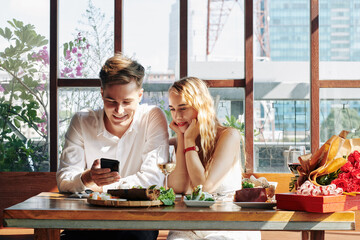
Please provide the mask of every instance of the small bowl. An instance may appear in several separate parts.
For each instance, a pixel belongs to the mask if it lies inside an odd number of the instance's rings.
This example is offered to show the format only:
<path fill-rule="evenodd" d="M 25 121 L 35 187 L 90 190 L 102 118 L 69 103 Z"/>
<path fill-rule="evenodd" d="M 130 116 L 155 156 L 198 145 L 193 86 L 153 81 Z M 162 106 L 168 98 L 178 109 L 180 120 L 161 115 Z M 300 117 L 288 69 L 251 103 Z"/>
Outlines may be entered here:
<path fill-rule="evenodd" d="M 301 166 L 300 163 L 288 163 L 288 166 L 290 170 L 295 176 L 299 176 L 298 170 L 297 169 Z"/>

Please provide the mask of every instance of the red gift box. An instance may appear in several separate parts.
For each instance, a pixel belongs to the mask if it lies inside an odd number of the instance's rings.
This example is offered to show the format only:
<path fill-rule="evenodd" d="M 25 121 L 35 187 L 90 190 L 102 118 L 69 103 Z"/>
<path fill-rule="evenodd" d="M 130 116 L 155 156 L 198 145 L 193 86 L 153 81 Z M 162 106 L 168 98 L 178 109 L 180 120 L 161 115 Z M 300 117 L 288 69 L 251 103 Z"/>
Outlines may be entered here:
<path fill-rule="evenodd" d="M 276 195 L 277 209 L 292 210 L 321 213 L 326 213 L 339 211 L 356 210 L 360 210 L 360 195 L 353 196 L 343 195 L 321 196 L 309 196 L 299 195 L 295 193 L 281 193 Z"/>

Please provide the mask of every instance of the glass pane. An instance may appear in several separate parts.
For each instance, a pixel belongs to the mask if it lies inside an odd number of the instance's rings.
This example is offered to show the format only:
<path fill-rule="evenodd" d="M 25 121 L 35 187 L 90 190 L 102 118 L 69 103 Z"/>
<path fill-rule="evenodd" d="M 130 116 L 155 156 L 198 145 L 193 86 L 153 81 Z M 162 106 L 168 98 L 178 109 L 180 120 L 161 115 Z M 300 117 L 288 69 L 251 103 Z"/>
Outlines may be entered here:
<path fill-rule="evenodd" d="M 347 1 L 339 0 L 334 0 L 330 1 L 324 0 L 320 0 L 319 19 L 319 55 L 320 59 L 319 72 L 320 79 L 351 80 L 356 80 L 360 79 L 360 0 Z"/>
<path fill-rule="evenodd" d="M 124 0 L 124 20 L 123 24 L 124 30 L 123 51 L 127 56 L 132 57 L 137 60 L 145 67 L 147 76 L 143 82 L 173 82 L 176 74 L 178 79 L 179 59 L 179 1 L 173 0 L 156 0 L 152 1 L 144 0 Z"/>
<path fill-rule="evenodd" d="M 322 144 L 333 135 L 338 135 L 342 130 L 346 130 L 350 132 L 346 138 L 360 138 L 360 104 L 359 93 L 360 89 L 342 89 L 338 88 L 336 89 L 320 89 L 320 143 Z"/>
<path fill-rule="evenodd" d="M 58 92 L 58 96 L 59 122 L 58 127 L 59 137 L 58 141 L 59 145 L 59 154 L 61 154 L 65 139 L 65 134 L 70 124 L 71 119 L 74 114 L 79 111 L 83 109 L 89 108 L 94 110 L 99 109 L 103 107 L 103 103 L 102 98 L 100 92 L 100 88 L 60 88 Z"/>
<path fill-rule="evenodd" d="M 98 78 L 99 71 L 106 60 L 113 55 L 114 49 L 114 0 L 78 0 L 74 1 L 70 0 L 61 0 L 59 4 L 59 75 L 63 78 Z"/>
<path fill-rule="evenodd" d="M 310 150 L 310 115 L 309 98 L 310 66 L 309 61 L 310 57 L 309 30 L 309 1 L 297 1 L 280 0 L 276 1 L 265 1 L 254 4 L 254 33 L 256 37 L 254 43 L 254 160 L 255 172 L 289 172 L 287 162 L 297 161 L 297 156 Z"/>
<path fill-rule="evenodd" d="M 39 171 L 49 171 L 48 133 L 49 105 L 48 97 L 49 73 L 49 55 L 48 51 L 49 27 L 49 1 L 43 0 L 29 1 L 2 1 L 0 11 L 0 92 L 0 171 L 22 171 L 26 172 Z"/>
<path fill-rule="evenodd" d="M 215 107 L 217 110 L 217 116 L 220 122 L 224 125 L 233 127 L 239 130 L 241 134 L 241 143 L 240 141 L 242 167 L 245 168 L 245 161 L 250 161 L 245 158 L 245 117 L 244 119 L 245 113 L 245 92 L 243 88 L 210 88 L 210 92 L 213 98 L 215 103 Z"/>
<path fill-rule="evenodd" d="M 188 1 L 188 75 L 199 77 L 205 79 L 233 79 L 244 78 L 244 1 L 237 1 L 233 0 L 225 1 L 213 1 L 200 0 L 196 1 Z"/>

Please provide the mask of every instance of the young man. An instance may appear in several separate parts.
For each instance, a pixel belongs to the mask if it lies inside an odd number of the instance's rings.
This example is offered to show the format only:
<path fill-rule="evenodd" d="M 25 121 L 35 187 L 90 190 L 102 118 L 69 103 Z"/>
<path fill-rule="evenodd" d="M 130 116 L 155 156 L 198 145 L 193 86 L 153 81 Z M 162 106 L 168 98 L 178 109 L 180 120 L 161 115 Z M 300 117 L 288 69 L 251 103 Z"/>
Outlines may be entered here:
<path fill-rule="evenodd" d="M 157 166 L 157 159 L 159 146 L 168 144 L 167 122 L 164 113 L 158 107 L 139 104 L 143 94 L 142 83 L 144 75 L 144 68 L 138 63 L 120 54 L 117 54 L 106 61 L 100 72 L 101 86 L 101 93 L 104 104 L 104 108 L 96 111 L 88 110 L 77 113 L 73 117 L 65 137 L 65 145 L 61 155 L 59 168 L 57 172 L 57 179 L 59 191 L 64 192 L 81 192 L 87 189 L 105 192 L 109 189 L 122 188 L 131 188 L 135 186 L 147 187 L 153 185 L 163 186 L 164 176 Z M 118 231 L 122 240 L 130 237 L 122 237 L 124 232 L 131 232 L 131 239 L 155 239 L 158 231 Z M 100 158 L 107 158 L 120 160 L 120 172 L 110 172 L 109 168 L 100 169 Z M 149 233 L 151 238 L 142 235 L 137 238 L 132 235 L 136 234 Z M 84 236 L 84 232 L 80 231 L 80 236 Z"/>

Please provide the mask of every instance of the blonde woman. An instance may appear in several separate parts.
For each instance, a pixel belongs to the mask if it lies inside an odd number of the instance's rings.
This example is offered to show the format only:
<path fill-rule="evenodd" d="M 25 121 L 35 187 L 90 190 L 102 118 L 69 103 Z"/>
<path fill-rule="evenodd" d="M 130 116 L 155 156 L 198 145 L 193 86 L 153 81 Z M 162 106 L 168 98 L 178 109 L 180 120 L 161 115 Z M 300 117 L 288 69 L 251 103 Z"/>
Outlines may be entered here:
<path fill-rule="evenodd" d="M 176 193 L 187 193 L 191 192 L 192 188 L 203 184 L 203 191 L 209 192 L 216 196 L 227 196 L 231 198 L 236 190 L 241 189 L 241 180 L 242 172 L 240 164 L 240 133 L 236 129 L 228 127 L 222 126 L 216 116 L 213 100 L 205 83 L 200 79 L 193 77 L 188 77 L 175 82 L 169 89 L 169 106 L 173 120 L 169 127 L 176 132 L 176 169 L 169 175 L 169 187 L 172 187 Z M 248 239 L 261 239 L 260 232 L 230 231 L 171 231 L 167 239 Z"/>

